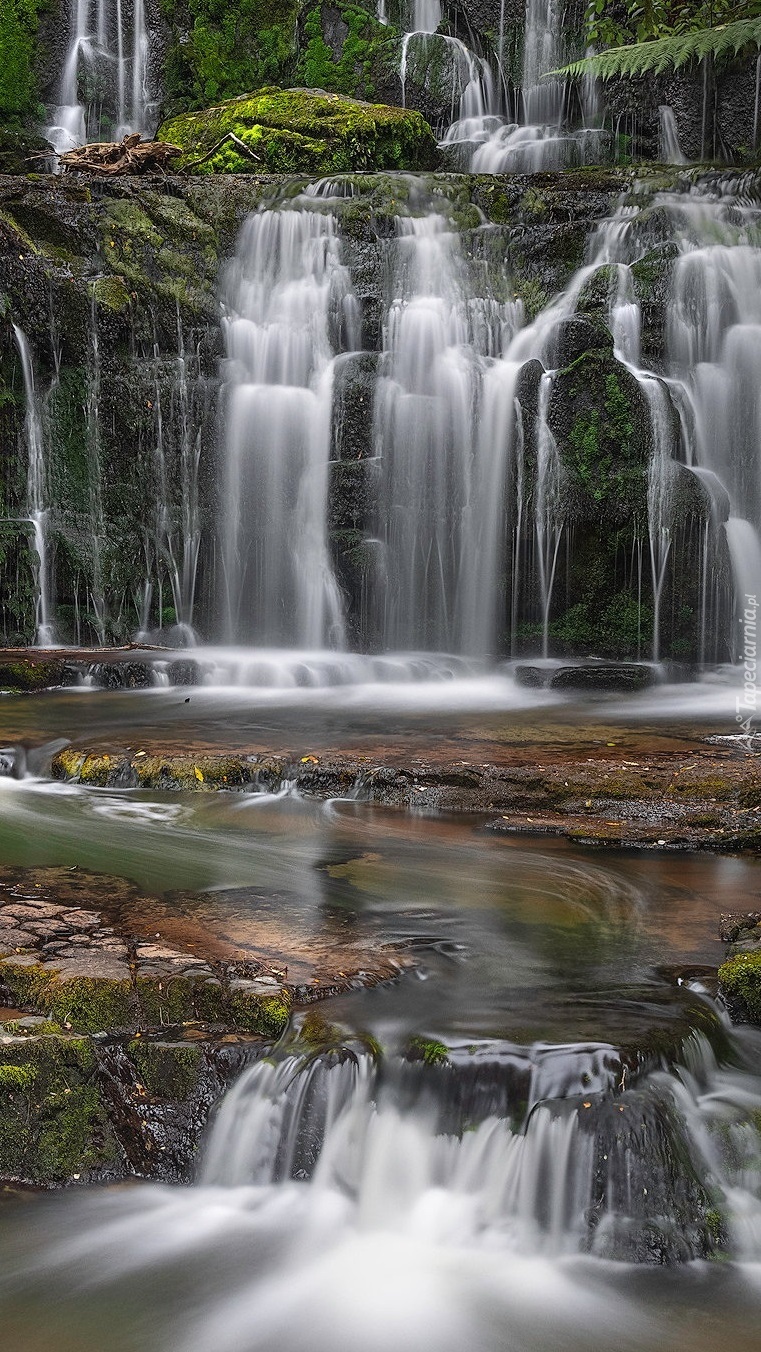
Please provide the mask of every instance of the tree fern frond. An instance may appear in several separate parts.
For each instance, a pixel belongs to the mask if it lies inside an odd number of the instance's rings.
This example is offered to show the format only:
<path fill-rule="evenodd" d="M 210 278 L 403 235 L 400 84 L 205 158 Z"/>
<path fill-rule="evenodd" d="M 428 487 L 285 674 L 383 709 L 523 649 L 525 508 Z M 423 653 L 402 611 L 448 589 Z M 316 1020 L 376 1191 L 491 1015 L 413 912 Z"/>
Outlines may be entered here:
<path fill-rule="evenodd" d="M 702 60 L 710 56 L 716 59 L 737 53 L 751 44 L 761 48 L 761 16 L 720 26 L 695 30 L 691 32 L 670 35 L 664 38 L 609 49 L 596 55 L 573 62 L 561 69 L 549 72 L 549 76 L 579 79 L 592 76 L 605 81 L 618 77 L 632 78 L 651 73 L 662 73 L 669 69 L 678 69 L 694 60 Z"/>

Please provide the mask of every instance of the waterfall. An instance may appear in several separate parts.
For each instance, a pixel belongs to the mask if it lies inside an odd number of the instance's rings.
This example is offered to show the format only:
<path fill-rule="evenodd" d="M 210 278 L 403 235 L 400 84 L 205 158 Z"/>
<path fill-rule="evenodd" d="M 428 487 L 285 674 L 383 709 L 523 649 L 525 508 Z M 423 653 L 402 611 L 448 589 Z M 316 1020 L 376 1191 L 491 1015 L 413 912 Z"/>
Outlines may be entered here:
<path fill-rule="evenodd" d="M 761 590 L 761 396 L 758 379 L 761 368 L 761 238 L 758 209 L 720 197 L 711 202 L 696 190 L 686 199 L 666 199 L 680 247 L 668 310 L 667 345 L 671 373 L 680 383 L 690 408 L 694 439 L 694 456 L 697 466 L 714 474 L 729 495 L 728 539 L 735 578 L 735 591 L 739 610 L 747 593 L 758 595 Z"/>
<path fill-rule="evenodd" d="M 412 29 L 419 33 L 435 33 L 442 21 L 442 11 L 441 0 L 413 0 L 413 12 Z"/>
<path fill-rule="evenodd" d="M 562 0 L 527 0 L 524 31 L 521 85 L 517 117 L 511 121 L 505 114 L 504 101 L 492 85 L 494 96 L 481 108 L 461 108 L 459 116 L 446 133 L 441 144 L 457 148 L 464 166 L 483 173 L 528 173 L 606 161 L 608 135 L 589 124 L 596 121 L 596 106 L 593 91 L 586 87 L 583 100 L 585 125 L 580 131 L 568 128 L 568 90 L 565 81 L 546 78 L 550 72 L 562 66 L 565 59 L 562 41 L 564 10 Z"/>
<path fill-rule="evenodd" d="M 456 1226 L 456 1243 L 496 1243 L 509 1251 L 551 1255 L 592 1253 L 604 1258 L 630 1259 L 641 1245 L 671 1261 L 703 1256 L 717 1240 L 706 1212 L 723 1217 L 729 1251 L 742 1258 L 759 1258 L 761 1204 L 751 1163 L 761 1152 L 758 1118 L 761 1084 L 753 1058 L 758 1049 L 758 1033 L 736 1039 L 733 1067 L 721 1065 L 704 1034 L 693 1033 L 686 1041 L 677 1066 L 629 1080 L 612 1048 L 588 1047 L 514 1049 L 509 1061 L 483 1065 L 480 1076 L 499 1076 L 503 1091 L 464 1089 L 477 1069 L 455 1052 L 449 1065 L 435 1072 L 390 1058 L 380 1075 L 368 1056 L 349 1052 L 258 1063 L 245 1071 L 222 1105 L 211 1136 L 200 1180 L 206 1185 L 269 1187 L 295 1180 L 308 1187 L 314 1208 L 329 1207 L 343 1196 L 363 1229 L 390 1228 L 398 1235 L 427 1232 L 426 1215 L 440 1240 L 446 1215 Z"/>
<path fill-rule="evenodd" d="M 48 646 L 55 640 L 51 612 L 47 533 L 48 498 L 44 432 L 35 382 L 33 360 L 26 335 L 18 325 L 12 324 L 21 362 L 25 399 L 25 419 L 24 426 L 28 460 L 27 479 L 27 503 L 28 519 L 33 529 L 34 548 L 37 556 L 37 596 L 35 612 L 35 643 L 40 646 Z"/>
<path fill-rule="evenodd" d="M 333 217 L 306 198 L 303 207 L 292 203 L 253 214 L 244 225 L 224 287 L 227 374 L 225 460 L 224 608 L 228 638 L 264 644 L 343 647 L 343 601 L 330 564 L 327 541 L 327 496 L 334 360 L 336 353 L 358 348 L 357 310 Z"/>
<path fill-rule="evenodd" d="M 379 532 L 384 542 L 384 588 L 380 629 L 388 648 L 425 648 L 484 655 L 494 649 L 495 599 L 502 556 L 503 507 L 514 417 L 511 403 L 509 428 L 501 428 L 499 441 L 489 435 L 498 431 L 493 411 L 479 432 L 482 382 L 487 360 L 497 356 L 516 319 L 515 306 L 473 296 L 457 233 L 443 216 L 434 213 L 397 219 L 388 286 L 383 361 L 375 405 L 375 443 L 381 466 Z"/>
<path fill-rule="evenodd" d="M 542 627 L 542 656 L 548 657 L 550 608 L 554 588 L 558 556 L 564 525 L 561 504 L 562 476 L 557 444 L 549 425 L 548 414 L 552 388 L 552 375 L 546 372 L 541 378 L 536 426 L 537 456 L 535 506 L 535 525 L 541 599 Z"/>
<path fill-rule="evenodd" d="M 667 105 L 661 105 L 659 109 L 660 135 L 659 154 L 664 163 L 675 164 L 682 164 L 686 162 L 686 158 L 681 148 L 673 109 Z"/>
<path fill-rule="evenodd" d="M 149 132 L 154 106 L 148 71 L 149 41 L 145 15 L 145 0 L 75 0 L 69 18 L 69 41 L 60 81 L 58 97 L 46 135 L 58 154 L 86 142 L 110 136 L 117 140 L 129 132 Z"/>
<path fill-rule="evenodd" d="M 90 342 L 86 418 L 89 491 L 89 521 L 91 558 L 90 611 L 93 626 L 101 647 L 106 643 L 107 606 L 103 562 L 103 552 L 106 539 L 106 526 L 103 499 L 103 449 L 102 445 L 103 427 L 100 404 L 101 398 L 101 361 L 98 311 L 94 288 L 91 294 Z"/>

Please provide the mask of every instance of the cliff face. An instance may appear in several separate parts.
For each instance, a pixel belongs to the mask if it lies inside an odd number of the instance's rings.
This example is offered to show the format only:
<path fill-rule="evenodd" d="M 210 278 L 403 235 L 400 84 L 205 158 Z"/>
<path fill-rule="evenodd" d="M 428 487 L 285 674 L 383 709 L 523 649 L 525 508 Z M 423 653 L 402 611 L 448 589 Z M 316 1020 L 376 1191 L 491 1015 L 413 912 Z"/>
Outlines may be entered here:
<path fill-rule="evenodd" d="M 113 642 L 190 619 L 204 637 L 218 637 L 225 519 L 220 419 L 224 359 L 219 284 L 243 220 L 257 205 L 297 191 L 297 181 L 241 175 L 81 183 L 67 178 L 0 179 L 0 424 L 2 632 L 5 643 L 28 642 L 34 638 L 36 555 L 28 517 L 28 401 L 17 330 L 25 335 L 36 375 L 34 396 L 45 460 L 49 570 L 58 636 L 65 640 Z M 652 619 L 647 577 L 634 578 L 629 562 L 647 533 L 651 430 L 642 388 L 615 355 L 606 320 L 606 278 L 597 276 L 553 339 L 554 384 L 546 421 L 558 448 L 565 544 L 558 558 L 551 631 L 556 650 L 632 656 L 647 650 Z M 360 349 L 341 358 L 336 367 L 328 509 L 329 547 L 344 596 L 352 645 L 371 648 L 380 638 L 367 596 L 380 501 L 372 405 L 377 395 L 394 219 L 414 186 L 404 175 L 353 179 L 354 190 L 337 213 L 341 252 L 359 308 Z M 542 310 L 583 262 L 588 238 L 633 180 L 622 171 L 529 176 L 417 176 L 414 199 L 427 194 L 450 222 L 475 296 L 512 299 L 529 319 Z M 681 600 L 666 610 L 664 652 L 689 658 L 694 649 L 697 572 L 692 551 L 713 510 L 690 475 L 671 501 L 680 547 L 667 585 Z M 524 440 L 523 460 L 505 481 L 505 526 L 530 560 L 537 502 L 539 362 L 527 361 L 516 388 Z M 498 648 L 513 646 L 535 651 L 542 628 L 535 570 L 513 578 L 506 558 Z M 664 306 L 673 252 L 657 242 L 636 273 L 649 361 L 662 358 Z M 510 515 L 519 495 L 524 504 L 523 525 Z M 194 613 L 182 613 L 191 593 Z"/>

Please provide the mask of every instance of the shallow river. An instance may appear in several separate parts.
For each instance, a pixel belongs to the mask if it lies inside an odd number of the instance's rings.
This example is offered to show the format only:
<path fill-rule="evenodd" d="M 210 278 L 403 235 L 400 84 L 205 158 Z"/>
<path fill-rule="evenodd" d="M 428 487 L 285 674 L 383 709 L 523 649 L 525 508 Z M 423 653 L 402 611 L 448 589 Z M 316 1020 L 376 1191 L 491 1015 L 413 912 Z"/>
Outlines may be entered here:
<path fill-rule="evenodd" d="M 216 945 L 288 959 L 291 979 L 346 950 L 394 953 L 408 965 L 397 981 L 344 996 L 326 1011 L 349 1029 L 373 1034 L 385 1052 L 380 1070 L 359 1043 L 351 1054 L 303 1062 L 287 1053 L 246 1070 L 215 1116 L 195 1187 L 145 1184 L 10 1200 L 0 1210 L 0 1327 L 8 1352 L 245 1352 L 256 1349 L 542 1352 L 623 1349 L 639 1352 L 751 1352 L 761 1338 L 761 1033 L 730 1029 L 707 995 L 699 968 L 718 962 L 717 913 L 757 906 L 761 864 L 751 858 L 583 850 L 554 840 L 492 834 L 480 820 L 406 816 L 350 800 L 314 802 L 286 794 L 160 794 L 55 784 L 46 777 L 46 744 L 65 736 L 226 745 L 253 736 L 288 748 L 307 726 L 313 742 L 477 736 L 486 716 L 506 707 L 487 699 L 466 718 L 454 699 L 434 713 L 318 697 L 292 704 L 235 692 L 166 690 L 130 695 L 80 691 L 0 702 L 0 737 L 29 747 L 29 776 L 0 779 L 0 867 L 76 866 L 137 885 L 123 892 L 106 880 L 96 902 L 135 933 L 160 931 L 199 949 Z M 632 708 L 553 705 L 538 728 L 532 703 L 510 709 L 509 735 L 553 742 L 567 720 L 593 741 L 613 722 L 623 737 L 681 738 L 664 698 Z M 412 1034 L 446 1043 L 450 1056 L 444 1065 L 411 1064 L 400 1056 Z M 703 1262 L 697 1211 L 708 1198 L 724 1261 Z M 701 691 L 706 729 L 730 731 L 725 698 Z M 652 1070 L 629 1086 L 636 1051 L 649 1053 Z M 613 1111 L 637 1116 L 637 1128 L 610 1127 Z"/>

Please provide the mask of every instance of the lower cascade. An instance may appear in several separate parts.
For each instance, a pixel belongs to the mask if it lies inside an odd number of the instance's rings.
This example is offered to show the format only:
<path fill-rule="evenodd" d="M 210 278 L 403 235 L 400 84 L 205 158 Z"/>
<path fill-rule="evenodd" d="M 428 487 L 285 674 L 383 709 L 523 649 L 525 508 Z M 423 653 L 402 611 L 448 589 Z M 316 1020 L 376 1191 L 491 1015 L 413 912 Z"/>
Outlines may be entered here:
<path fill-rule="evenodd" d="M 457 1347 L 533 1349 L 555 1346 L 603 1348 L 624 1324 L 625 1347 L 641 1349 L 721 1346 L 724 1333 L 742 1337 L 742 1312 L 756 1296 L 761 1225 L 759 1105 L 758 1034 L 745 1033 L 735 1042 L 731 1064 L 721 1065 L 702 1035 L 692 1036 L 673 1070 L 650 1072 L 628 1088 L 612 1050 L 568 1047 L 561 1061 L 547 1048 L 512 1056 L 514 1074 L 530 1086 L 528 1097 L 493 1111 L 499 1072 L 482 1073 L 482 1092 L 451 1101 L 463 1063 L 457 1051 L 444 1067 L 396 1062 L 379 1073 L 370 1055 L 348 1051 L 258 1062 L 245 1071 L 218 1111 L 197 1186 L 182 1191 L 150 1186 L 71 1201 L 69 1214 L 49 1206 L 30 1222 L 21 1248 L 0 1228 L 3 1275 L 0 1291 L 6 1326 L 24 1348 L 30 1306 L 44 1294 L 63 1315 L 64 1338 L 75 1306 L 80 1349 L 94 1346 L 102 1304 L 117 1301 L 122 1312 L 116 1345 L 156 1349 L 256 1349 L 272 1343 L 294 1349 L 305 1336 L 318 1348 L 354 1346 Z M 688 1263 L 682 1295 L 659 1264 Z M 741 1262 L 721 1268 L 695 1262 L 718 1250 Z"/>

